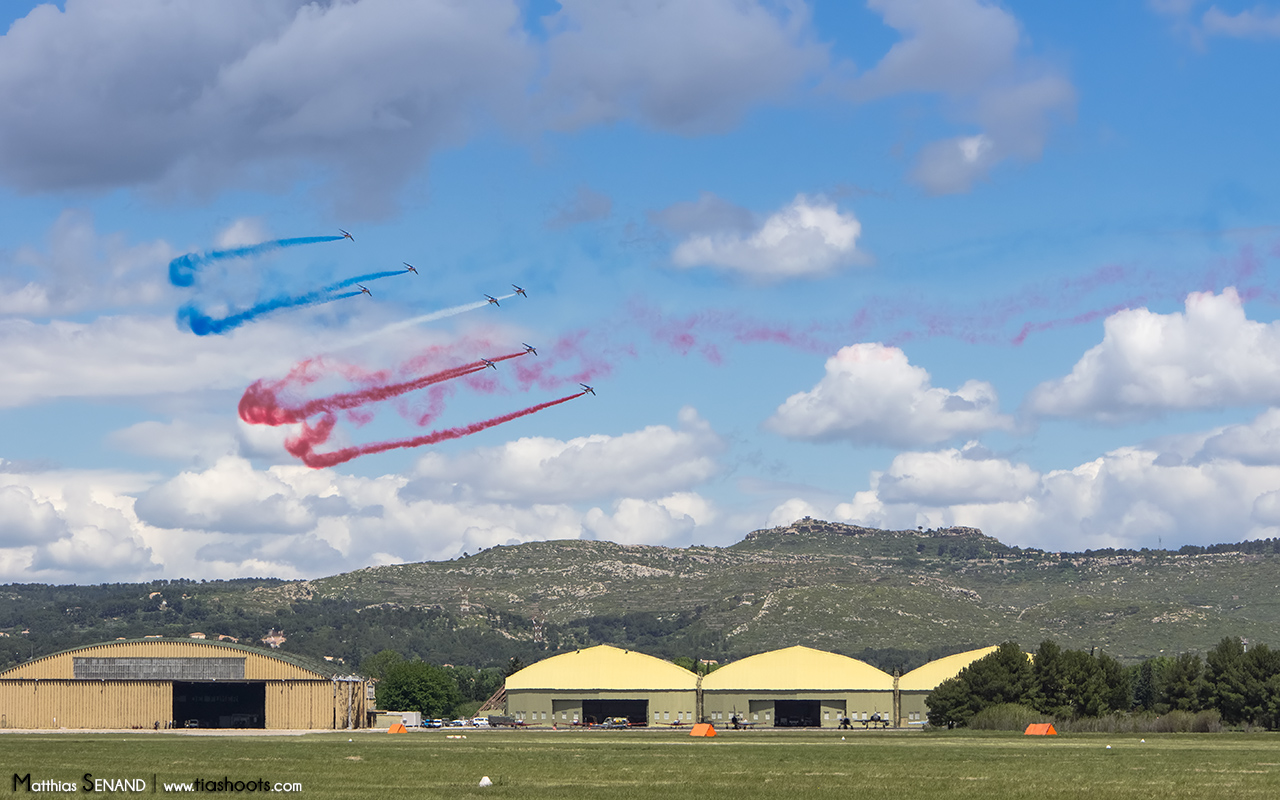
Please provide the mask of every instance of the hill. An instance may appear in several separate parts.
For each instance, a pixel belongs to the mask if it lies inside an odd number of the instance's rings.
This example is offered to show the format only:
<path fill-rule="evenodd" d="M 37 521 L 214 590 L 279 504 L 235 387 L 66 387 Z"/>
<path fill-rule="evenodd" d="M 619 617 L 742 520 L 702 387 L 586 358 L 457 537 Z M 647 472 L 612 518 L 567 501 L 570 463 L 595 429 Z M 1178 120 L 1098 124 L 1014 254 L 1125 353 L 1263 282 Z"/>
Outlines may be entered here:
<path fill-rule="evenodd" d="M 256 643 L 271 629 L 284 632 L 283 650 L 332 661 L 335 671 L 351 670 L 365 657 L 386 648 L 444 663 L 497 666 L 515 657 L 528 662 L 565 649 L 606 642 L 669 657 L 730 659 L 800 643 L 862 658 L 887 669 L 907 669 L 939 655 L 1013 638 L 1029 648 L 1048 636 L 1072 648 L 1100 647 L 1125 660 L 1210 647 L 1226 634 L 1275 644 L 1280 616 L 1280 540 L 1166 550 L 1055 552 L 1009 547 L 973 528 L 888 531 L 805 519 L 788 526 L 752 532 L 732 547 L 671 548 L 573 540 L 498 547 L 451 561 L 373 567 L 315 580 L 166 581 L 85 587 L 18 585 L 2 588 L 0 665 L 94 641 L 148 635 L 221 634 Z"/>

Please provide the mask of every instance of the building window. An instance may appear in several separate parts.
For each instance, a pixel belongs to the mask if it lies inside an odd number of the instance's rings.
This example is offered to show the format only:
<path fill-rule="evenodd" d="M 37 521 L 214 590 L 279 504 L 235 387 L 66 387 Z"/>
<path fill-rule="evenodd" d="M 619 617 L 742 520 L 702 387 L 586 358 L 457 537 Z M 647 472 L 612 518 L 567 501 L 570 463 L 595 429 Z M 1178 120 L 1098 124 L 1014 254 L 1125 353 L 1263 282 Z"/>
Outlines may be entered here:
<path fill-rule="evenodd" d="M 753 711 L 752 716 L 753 721 L 758 721 L 759 719 L 759 714 L 758 712 L 754 712 Z"/>
<path fill-rule="evenodd" d="M 824 711 L 824 720 L 830 720 L 830 712 L 828 711 Z"/>
<path fill-rule="evenodd" d="M 541 712 L 541 719 L 546 721 L 547 717 L 547 713 L 548 712 L 545 711 Z"/>
<path fill-rule="evenodd" d="M 654 710 L 653 714 L 655 722 L 659 720 L 660 718 L 660 712 Z"/>
<path fill-rule="evenodd" d="M 664 710 L 663 715 L 664 720 L 670 720 L 669 711 L 665 711 Z"/>
<path fill-rule="evenodd" d="M 566 720 L 568 719 L 567 714 L 567 712 L 563 711 L 562 712 L 561 720 Z"/>

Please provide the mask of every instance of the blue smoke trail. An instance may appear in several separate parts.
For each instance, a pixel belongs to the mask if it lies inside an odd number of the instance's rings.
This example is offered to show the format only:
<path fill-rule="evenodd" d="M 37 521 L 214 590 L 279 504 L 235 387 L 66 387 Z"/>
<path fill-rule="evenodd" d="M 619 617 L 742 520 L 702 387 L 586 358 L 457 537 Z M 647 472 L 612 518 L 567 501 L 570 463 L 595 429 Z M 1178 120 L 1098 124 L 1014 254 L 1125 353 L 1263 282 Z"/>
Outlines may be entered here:
<path fill-rule="evenodd" d="M 311 306 L 360 295 L 361 291 L 333 293 L 356 284 L 409 273 L 401 270 L 394 270 L 366 274 L 343 280 L 309 293 L 297 296 L 279 296 L 257 304 L 245 310 L 220 318 L 209 317 L 192 302 L 186 304 L 177 311 L 177 321 L 180 326 L 188 328 L 198 336 L 221 334 L 234 329 L 262 315 L 281 309 Z"/>
<path fill-rule="evenodd" d="M 173 259 L 169 264 L 169 279 L 174 286 L 189 287 L 194 283 L 196 273 L 207 264 L 230 258 L 245 258 L 287 247 L 342 240 L 343 236 L 312 236 L 273 240 L 254 245 L 226 250 L 201 253 L 189 253 Z"/>

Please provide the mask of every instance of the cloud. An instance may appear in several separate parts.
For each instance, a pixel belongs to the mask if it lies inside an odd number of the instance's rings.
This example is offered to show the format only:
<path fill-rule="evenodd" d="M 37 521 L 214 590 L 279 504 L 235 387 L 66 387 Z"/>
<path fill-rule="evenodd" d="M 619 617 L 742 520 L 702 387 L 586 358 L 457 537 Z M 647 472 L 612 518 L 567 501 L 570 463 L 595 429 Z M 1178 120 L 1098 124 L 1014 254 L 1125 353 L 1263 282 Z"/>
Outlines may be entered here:
<path fill-rule="evenodd" d="M 0 179 L 26 193 L 143 186 L 200 197 L 242 184 L 283 191 L 317 169 L 329 179 L 323 190 L 344 217 L 378 218 L 393 211 L 400 188 L 438 151 L 498 125 L 517 132 L 633 119 L 663 130 L 694 133 L 725 130 L 757 103 L 780 101 L 827 66 L 826 48 L 812 41 L 806 7 L 725 0 L 629 4 L 569 1 L 543 20 L 548 36 L 535 42 L 525 33 L 524 4 L 508 0 L 355 0 L 339 3 L 228 1 L 216 3 L 158 0 L 105 0 L 41 5 L 13 24 L 0 43 Z"/>
<path fill-rule="evenodd" d="M 272 533 L 309 531 L 316 526 L 316 519 L 292 485 L 282 480 L 270 471 L 259 474 L 246 460 L 229 456 L 220 459 L 210 468 L 201 472 L 184 472 L 138 496 L 134 509 L 140 520 L 155 527 L 188 529 L 234 533 Z"/>
<path fill-rule="evenodd" d="M 1188 294 L 1184 311 L 1161 315 L 1142 308 L 1120 311 L 1105 320 L 1103 342 L 1087 351 L 1067 376 L 1041 384 L 1029 394 L 1026 406 L 1031 413 L 1042 416 L 1079 417 L 1113 420 L 1148 417 L 1171 411 L 1280 402 L 1280 322 L 1264 323 L 1247 320 L 1238 292 L 1230 287 L 1217 295 L 1210 292 Z"/>
<path fill-rule="evenodd" d="M 912 503 L 928 506 L 942 506 L 963 503 L 994 503 L 1020 500 L 1036 487 L 1040 475 L 1025 464 L 1015 464 L 993 457 L 973 441 L 962 448 L 931 452 L 913 452 L 903 453 L 894 458 L 889 470 L 880 476 L 877 485 L 878 496 L 884 503 Z"/>
<path fill-rule="evenodd" d="M 1209 8 L 1202 17 L 1203 33 L 1234 38 L 1257 39 L 1269 39 L 1280 38 L 1280 12 L 1268 11 L 1261 7 L 1246 10 L 1233 14 L 1226 13 L 1215 5 Z"/>
<path fill-rule="evenodd" d="M 990 383 L 970 380 L 954 391 L 932 386 L 928 371 L 910 364 L 903 350 L 877 343 L 865 343 L 846 346 L 826 362 L 826 375 L 812 390 L 791 395 L 765 423 L 767 428 L 788 438 L 818 441 L 843 441 L 868 445 L 909 446 L 941 442 L 959 436 L 969 436 L 989 430 L 1012 428 L 1012 419 L 998 413 L 998 397 Z"/>
<path fill-rule="evenodd" d="M 1280 465 L 1280 409 L 1272 408 L 1265 411 L 1248 424 L 1228 426 L 1205 437 L 1195 457 L 1204 460 L 1225 459 L 1234 460 L 1251 466 Z"/>
<path fill-rule="evenodd" d="M 144 396 L 210 389 L 240 389 L 264 374 L 283 374 L 304 354 L 338 339 L 323 332 L 310 334 L 274 321 L 265 321 L 223 337 L 180 336 L 171 317 L 111 316 L 84 323 L 54 320 L 43 324 L 21 319 L 0 320 L 0 407 L 14 407 L 59 397 L 103 397 Z"/>
<path fill-rule="evenodd" d="M 963 449 L 901 453 L 893 459 L 888 470 L 871 474 L 870 487 L 829 511 L 834 518 L 858 524 L 896 528 L 972 525 L 1007 543 L 1057 550 L 1121 547 L 1217 543 L 1276 536 L 1280 531 L 1279 463 L 1249 463 L 1205 450 L 1185 459 L 1150 445 L 1119 448 L 1075 468 L 1043 472 L 994 456 L 970 445 Z M 1272 412 L 1244 427 L 1271 428 L 1276 421 Z"/>
<path fill-rule="evenodd" d="M 959 120 L 979 127 L 978 132 L 933 142 L 922 149 L 912 173 L 913 179 L 934 195 L 966 192 L 998 164 L 1012 158 L 1029 161 L 1040 158 L 1053 120 L 1072 116 L 1077 95 L 1070 81 L 1054 70 L 1020 56 L 1023 39 L 1017 20 L 1005 10 L 982 0 L 871 0 L 870 7 L 881 13 L 886 24 L 904 35 L 877 64 L 857 78 L 851 86 L 852 98 L 863 102 L 907 92 L 942 94 Z"/>
<path fill-rule="evenodd" d="M 28 486 L 0 486 L 0 548 L 42 543 L 66 534 L 66 525 L 51 503 L 36 498 Z"/>
<path fill-rule="evenodd" d="M 582 525 L 591 538 L 625 544 L 643 544 L 673 546 L 683 546 L 691 543 L 693 533 L 698 525 L 713 522 L 717 515 L 711 503 L 693 493 L 679 493 L 669 497 L 650 501 L 633 498 L 625 498 L 616 502 L 610 516 L 597 507 L 587 511 Z"/>
<path fill-rule="evenodd" d="M 0 176 L 26 192 L 168 183 L 203 192 L 249 176 L 264 166 L 319 163 L 335 172 L 335 198 L 352 212 L 385 213 L 396 190 L 435 147 L 462 139 L 480 119 L 520 108 L 534 57 L 526 44 L 516 4 L 500 0 L 458 3 L 381 0 L 326 4 L 238 0 L 209 4 L 155 0 L 112 0 L 108 2 L 40 6 L 13 24 L 0 43 Z"/>
<path fill-rule="evenodd" d="M 15 252 L 0 281 L 0 315 L 47 316 L 111 307 L 151 305 L 163 300 L 169 293 L 161 268 L 176 254 L 167 243 L 160 241 L 130 245 L 123 234 L 101 236 L 96 232 L 92 215 L 80 210 L 65 210 L 48 232 L 46 249 L 23 247 Z"/>
<path fill-rule="evenodd" d="M 785 99 L 799 82 L 827 67 L 827 49 L 811 40 L 808 10 L 801 4 L 769 4 L 736 0 L 690 0 L 683 2 L 601 3 L 590 0 L 562 0 L 560 11 L 543 20 L 551 34 L 547 46 L 547 74 L 542 84 L 543 97 L 561 126 L 572 127 L 634 118 L 660 129 L 690 134 L 722 131 L 738 121 L 747 110 L 758 103 Z"/>
<path fill-rule="evenodd" d="M 612 210 L 612 200 L 606 195 L 601 194 L 584 185 L 578 188 L 574 198 L 559 209 L 547 222 L 548 228 L 561 229 L 584 223 L 607 218 Z"/>
<path fill-rule="evenodd" d="M 716 458 L 725 450 L 725 443 L 692 408 L 686 407 L 679 413 L 679 430 L 661 424 L 618 436 L 596 435 L 563 441 L 539 437 L 522 438 L 494 448 L 480 448 L 455 456 L 429 452 L 418 463 L 415 480 L 405 492 L 438 499 L 448 497 L 518 503 L 547 503 L 578 502 L 601 497 L 616 496 L 650 499 L 687 489 L 711 479 L 722 470 Z"/>
<path fill-rule="evenodd" d="M 682 267 L 713 266 L 735 271 L 755 279 L 774 280 L 825 275 L 857 258 L 856 244 L 861 232 L 861 224 L 852 214 L 841 212 L 835 204 L 820 197 L 811 200 L 801 193 L 787 206 L 774 213 L 749 232 L 724 227 L 734 221 L 729 205 L 715 202 L 704 195 L 698 204 L 672 207 L 658 213 L 654 218 L 686 226 L 696 219 L 718 226 L 710 231 L 694 232 L 677 245 L 672 255 L 672 263 Z"/>

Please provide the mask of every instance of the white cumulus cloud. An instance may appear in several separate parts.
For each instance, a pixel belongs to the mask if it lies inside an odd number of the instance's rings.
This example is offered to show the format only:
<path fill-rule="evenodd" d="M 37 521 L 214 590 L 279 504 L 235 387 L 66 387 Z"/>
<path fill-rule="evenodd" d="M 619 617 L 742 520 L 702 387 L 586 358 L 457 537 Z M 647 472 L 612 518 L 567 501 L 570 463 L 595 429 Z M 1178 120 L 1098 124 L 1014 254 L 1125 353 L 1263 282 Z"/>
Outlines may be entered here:
<path fill-rule="evenodd" d="M 896 528 L 972 525 L 1007 543 L 1057 550 L 1074 550 L 1103 547 L 1131 547 L 1228 542 L 1276 536 L 1280 531 L 1280 458 L 1262 459 L 1255 452 L 1231 453 L 1221 445 L 1223 435 L 1275 429 L 1274 410 L 1243 426 L 1234 426 L 1199 437 L 1206 445 L 1184 457 L 1155 445 L 1123 447 L 1072 468 L 1039 472 L 1027 465 L 1000 458 L 975 445 L 933 452 L 904 452 L 895 457 L 887 470 L 870 474 L 870 487 L 828 511 L 833 518 L 862 525 Z"/>
<path fill-rule="evenodd" d="M 906 92 L 938 93 L 947 98 L 960 121 L 976 126 L 980 131 L 931 143 L 921 151 L 911 177 L 934 194 L 962 193 L 987 175 L 994 166 L 1009 159 L 1034 160 L 1041 155 L 1054 119 L 1073 115 L 1076 95 L 1070 81 L 1059 72 L 1020 55 L 1025 42 L 1017 20 L 1006 10 L 983 0 L 873 0 L 868 4 L 903 36 L 878 63 L 853 82 L 853 97 L 863 101 Z"/>
<path fill-rule="evenodd" d="M 1161 314 L 1142 308 L 1120 311 L 1105 320 L 1103 341 L 1085 353 L 1068 376 L 1038 385 L 1027 398 L 1028 411 L 1041 416 L 1086 417 L 1108 420 L 1143 417 L 1170 411 L 1280 402 L 1280 322 L 1264 323 L 1248 320 L 1236 289 L 1227 287 L 1221 294 L 1195 292 L 1187 296 L 1184 312 Z"/>
<path fill-rule="evenodd" d="M 826 374 L 812 390 L 791 395 L 766 422 L 766 427 L 789 438 L 823 441 L 843 440 L 859 444 L 906 446 L 937 443 L 959 436 L 971 436 L 988 430 L 1012 428 L 1012 419 L 999 413 L 997 391 L 988 383 L 971 379 L 955 390 L 932 386 L 928 371 L 910 364 L 903 350 L 878 343 L 862 343 L 845 347 L 826 362 Z"/>
<path fill-rule="evenodd" d="M 608 495 L 652 499 L 674 491 L 686 490 L 717 475 L 721 469 L 718 459 L 726 445 L 693 408 L 686 407 L 680 411 L 678 430 L 660 424 L 617 436 L 595 435 L 563 441 L 540 437 L 525 437 L 497 447 L 476 449 L 454 457 L 430 452 L 417 463 L 416 480 L 408 490 L 432 497 L 465 497 L 496 501 L 552 503 L 584 501 Z"/>
<path fill-rule="evenodd" d="M 712 266 L 732 270 L 756 279 L 774 280 L 825 275 L 857 258 L 856 244 L 861 232 L 861 224 L 851 213 L 843 212 L 832 202 L 799 194 L 790 204 L 771 215 L 752 231 L 716 230 L 691 234 L 677 245 L 672 255 L 672 262 L 681 267 Z M 673 217 L 672 209 L 668 209 L 665 217 Z"/>

